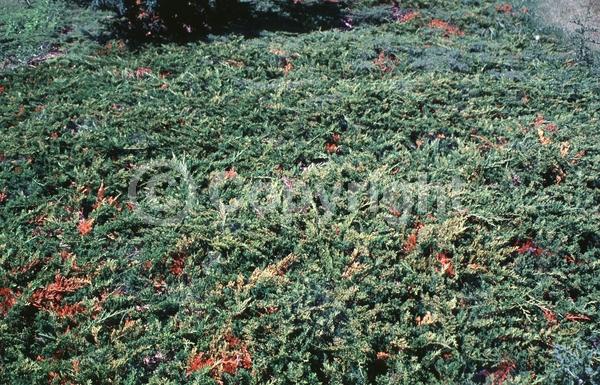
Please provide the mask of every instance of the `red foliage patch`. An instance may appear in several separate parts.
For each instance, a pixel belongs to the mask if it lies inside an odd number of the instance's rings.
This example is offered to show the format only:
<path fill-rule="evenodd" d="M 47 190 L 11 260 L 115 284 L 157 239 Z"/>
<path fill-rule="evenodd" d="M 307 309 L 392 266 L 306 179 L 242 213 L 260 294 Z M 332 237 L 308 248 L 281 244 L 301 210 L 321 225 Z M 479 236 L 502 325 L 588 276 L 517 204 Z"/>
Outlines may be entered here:
<path fill-rule="evenodd" d="M 93 206 L 94 209 L 98 208 L 102 203 L 104 201 L 105 197 L 106 190 L 104 184 L 102 183 L 99 188 L 97 192 L 97 196 L 95 204 Z"/>
<path fill-rule="evenodd" d="M 231 167 L 231 168 L 225 171 L 225 179 L 231 180 L 235 179 L 238 175 L 237 171 L 236 171 L 235 167 Z"/>
<path fill-rule="evenodd" d="M 5 91 L 5 87 L 2 85 L 0 85 L 0 95 L 4 93 Z"/>
<path fill-rule="evenodd" d="M 331 142 L 336 144 L 340 142 L 341 140 L 341 134 L 337 133 L 333 133 L 331 138 Z"/>
<path fill-rule="evenodd" d="M 17 296 L 11 289 L 7 288 L 0 288 L 0 315 L 5 316 L 9 311 L 16 303 Z"/>
<path fill-rule="evenodd" d="M 571 322 L 587 322 L 591 321 L 591 318 L 589 316 L 581 314 L 569 313 L 565 316 L 566 320 L 567 320 Z"/>
<path fill-rule="evenodd" d="M 534 122 L 534 127 L 540 127 L 544 125 L 545 121 L 544 115 L 540 114 L 538 114 L 535 119 Z"/>
<path fill-rule="evenodd" d="M 451 258 L 444 253 L 442 252 L 443 253 L 439 253 L 436 255 L 436 259 L 442 266 L 442 272 L 450 277 L 454 277 L 455 275 L 455 269 L 452 262 Z"/>
<path fill-rule="evenodd" d="M 420 231 L 423 227 L 422 223 L 417 223 L 413 232 L 409 236 L 404 244 L 403 249 L 403 250 L 407 255 L 415 249 L 418 242 L 418 236 Z"/>
<path fill-rule="evenodd" d="M 420 14 L 419 12 L 411 10 L 402 10 L 404 11 L 400 11 L 396 14 L 395 15 L 395 19 L 400 23 L 407 23 L 417 18 Z"/>
<path fill-rule="evenodd" d="M 541 247 L 536 246 L 532 240 L 528 240 L 526 241 L 516 245 L 518 246 L 517 253 L 522 255 L 530 253 L 537 256 L 543 255 L 544 251 Z"/>
<path fill-rule="evenodd" d="M 60 306 L 52 310 L 55 314 L 62 318 L 68 318 L 86 311 L 86 307 L 80 303 L 76 303 L 78 304 Z"/>
<path fill-rule="evenodd" d="M 78 232 L 83 236 L 87 235 L 92 232 L 94 221 L 94 219 L 81 219 L 78 225 Z"/>
<path fill-rule="evenodd" d="M 379 68 L 383 73 L 388 73 L 392 71 L 396 67 L 397 63 L 397 57 L 393 54 L 387 54 L 383 51 L 381 51 L 376 59 L 373 60 L 373 64 Z"/>
<path fill-rule="evenodd" d="M 137 79 L 139 79 L 145 77 L 151 74 L 152 74 L 152 69 L 148 67 L 139 67 L 135 70 L 134 75 Z"/>
<path fill-rule="evenodd" d="M 337 153 L 339 148 L 337 144 L 333 143 L 326 143 L 325 146 L 325 151 L 330 154 L 335 154 Z"/>
<path fill-rule="evenodd" d="M 512 13 L 513 9 L 512 5 L 507 3 L 503 3 L 496 6 L 496 11 L 500 13 L 508 14 Z"/>
<path fill-rule="evenodd" d="M 438 19 L 432 19 L 428 25 L 430 28 L 442 30 L 447 37 L 452 36 L 464 36 L 464 32 L 457 27 L 445 21 Z"/>
<path fill-rule="evenodd" d="M 491 385 L 500 385 L 504 384 L 512 372 L 517 367 L 513 361 L 503 361 L 497 366 L 496 370 L 492 373 L 493 379 Z"/>
<path fill-rule="evenodd" d="M 209 367 L 211 368 L 211 374 L 217 382 L 221 382 L 222 375 L 225 373 L 233 375 L 240 369 L 246 369 L 248 370 L 252 368 L 252 358 L 245 343 L 241 342 L 238 338 L 230 334 L 224 336 L 225 346 L 215 352 L 195 354 L 190 358 L 186 372 L 189 375 L 194 372 Z"/>
<path fill-rule="evenodd" d="M 214 364 L 214 359 L 207 357 L 205 353 L 201 352 L 200 354 L 193 354 L 190 358 L 187 369 L 186 370 L 186 374 L 189 375 L 195 372 L 208 367 L 212 367 Z"/>
<path fill-rule="evenodd" d="M 183 274 L 185 266 L 185 257 L 187 257 L 183 254 L 176 254 L 178 255 L 174 256 L 171 264 L 170 269 L 171 274 L 176 275 L 174 276 L 179 276 Z"/>
<path fill-rule="evenodd" d="M 29 301 L 32 306 L 38 309 L 50 311 L 60 316 L 70 316 L 81 312 L 85 310 L 82 305 L 62 305 L 62 300 L 66 294 L 74 293 L 81 288 L 91 283 L 88 279 L 78 278 L 66 278 L 57 274 L 53 283 L 50 284 L 43 288 L 35 290 Z"/>
<path fill-rule="evenodd" d="M 8 198 L 8 196 L 6 192 L 7 191 L 0 191 L 0 203 L 4 203 Z"/>
<path fill-rule="evenodd" d="M 283 71 L 285 75 L 288 75 L 294 68 L 294 66 L 291 59 L 285 58 L 283 58 L 282 61 Z"/>
<path fill-rule="evenodd" d="M 549 327 L 553 326 L 557 324 L 558 324 L 557 316 L 556 316 L 555 312 L 549 309 L 544 308 L 542 309 L 545 320 L 546 319 L 548 326 Z"/>

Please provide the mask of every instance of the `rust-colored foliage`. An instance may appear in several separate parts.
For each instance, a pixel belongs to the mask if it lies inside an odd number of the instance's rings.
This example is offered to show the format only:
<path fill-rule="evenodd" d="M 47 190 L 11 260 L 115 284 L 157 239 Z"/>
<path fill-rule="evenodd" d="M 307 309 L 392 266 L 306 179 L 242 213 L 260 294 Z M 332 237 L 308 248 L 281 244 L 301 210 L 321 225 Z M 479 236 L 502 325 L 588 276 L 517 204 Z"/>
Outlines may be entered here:
<path fill-rule="evenodd" d="M 373 64 L 379 68 L 383 73 L 388 73 L 392 71 L 396 67 L 397 61 L 397 57 L 393 54 L 387 54 L 383 51 L 381 51 L 376 59 L 374 59 Z"/>
<path fill-rule="evenodd" d="M 84 236 L 90 234 L 93 229 L 94 219 L 86 219 L 84 218 L 80 220 L 80 221 L 77 228 L 80 235 Z"/>
<path fill-rule="evenodd" d="M 147 67 L 139 67 L 135 70 L 134 75 L 137 79 L 140 79 L 145 77 L 149 75 L 153 72 L 151 68 Z"/>
<path fill-rule="evenodd" d="M 546 319 L 549 328 L 550 327 L 558 324 L 556 313 L 550 309 L 544 308 L 542 310 L 545 319 Z"/>
<path fill-rule="evenodd" d="M 334 154 L 338 152 L 338 145 L 334 143 L 326 143 L 325 146 L 325 151 L 330 154 Z"/>
<path fill-rule="evenodd" d="M 8 195 L 5 190 L 1 191 L 0 192 L 0 203 L 4 203 L 8 199 Z"/>
<path fill-rule="evenodd" d="M 57 273 L 54 281 L 43 288 L 35 290 L 29 301 L 32 306 L 38 309 L 51 311 L 60 316 L 70 316 L 85 310 L 83 306 L 79 304 L 73 305 L 62 305 L 62 301 L 65 295 L 70 294 L 91 283 L 88 279 L 80 278 L 67 278 Z"/>
<path fill-rule="evenodd" d="M 210 358 L 203 352 L 198 354 L 194 354 L 190 357 L 188 365 L 186 370 L 186 374 L 189 375 L 195 372 L 205 368 L 211 368 L 214 364 L 214 359 Z"/>
<path fill-rule="evenodd" d="M 397 15 L 396 20 L 400 23 L 407 23 L 417 18 L 420 14 L 419 12 L 411 10 L 401 12 Z"/>
<path fill-rule="evenodd" d="M 442 252 L 443 253 L 439 253 L 436 255 L 436 259 L 442 266 L 442 272 L 448 276 L 450 277 L 454 277 L 455 275 L 455 269 L 451 259 L 447 254 Z"/>
<path fill-rule="evenodd" d="M 513 8 L 511 4 L 507 3 L 503 3 L 496 6 L 496 8 L 497 12 L 507 14 L 511 14 L 513 10 Z"/>
<path fill-rule="evenodd" d="M 282 60 L 283 70 L 284 74 L 287 75 L 294 69 L 294 66 L 291 59 L 287 58 L 283 58 Z"/>
<path fill-rule="evenodd" d="M 2 85 L 0 85 L 0 95 L 4 93 L 5 91 L 5 87 Z"/>
<path fill-rule="evenodd" d="M 591 318 L 589 316 L 581 314 L 572 313 L 568 313 L 567 315 L 566 313 L 565 319 L 571 322 L 587 322 L 591 321 Z"/>
<path fill-rule="evenodd" d="M 543 254 L 544 250 L 541 248 L 535 245 L 535 244 L 532 240 L 528 240 L 526 241 L 521 243 L 516 246 L 518 246 L 517 253 L 522 255 L 530 253 L 534 255 L 539 256 Z"/>
<path fill-rule="evenodd" d="M 210 373 L 215 380 L 220 383 L 223 373 L 234 375 L 240 369 L 246 369 L 248 370 L 252 368 L 252 358 L 245 343 L 242 342 L 236 337 L 231 334 L 228 334 L 223 337 L 225 344 L 217 351 L 207 353 L 203 352 L 191 356 L 187 367 L 186 374 L 189 375 L 204 368 L 211 368 Z"/>
<path fill-rule="evenodd" d="M 182 275 L 184 273 L 185 263 L 185 258 L 186 258 L 185 254 L 180 253 L 173 257 L 173 259 L 170 267 L 170 271 L 172 275 L 178 276 Z"/>
<path fill-rule="evenodd" d="M 86 311 L 86 307 L 82 304 L 80 303 L 76 303 L 78 304 L 68 305 L 64 305 L 57 307 L 51 310 L 55 313 L 55 314 L 62 318 L 68 318 Z"/>
<path fill-rule="evenodd" d="M 464 32 L 457 27 L 447 22 L 440 19 L 432 19 L 428 25 L 430 28 L 442 30 L 447 37 L 454 36 L 464 36 Z"/>
<path fill-rule="evenodd" d="M 7 288 L 0 288 L 0 315 L 5 316 L 9 311 L 16 303 L 17 296 L 11 289 Z"/>
<path fill-rule="evenodd" d="M 552 140 L 545 134 L 550 133 L 558 132 L 558 126 L 554 123 L 549 122 L 545 120 L 544 114 L 538 114 L 535 119 L 533 124 L 537 131 L 539 141 L 543 146 L 548 145 L 552 143 Z"/>
<path fill-rule="evenodd" d="M 516 364 L 512 361 L 508 360 L 500 363 L 492 374 L 492 385 L 500 385 L 504 384 L 514 369 L 516 369 Z"/>
<path fill-rule="evenodd" d="M 420 231 L 423 227 L 422 223 L 417 223 L 414 230 L 409 236 L 404 244 L 403 249 L 403 251 L 407 254 L 411 252 L 415 249 L 418 242 L 418 236 Z"/>
<path fill-rule="evenodd" d="M 332 135 L 331 140 L 332 143 L 336 143 L 336 144 L 340 143 L 341 139 L 341 134 L 340 134 L 336 132 L 335 131 Z"/>
<path fill-rule="evenodd" d="M 231 168 L 225 171 L 225 179 L 231 180 L 235 179 L 238 175 L 237 171 L 236 171 L 235 167 L 231 167 Z"/>

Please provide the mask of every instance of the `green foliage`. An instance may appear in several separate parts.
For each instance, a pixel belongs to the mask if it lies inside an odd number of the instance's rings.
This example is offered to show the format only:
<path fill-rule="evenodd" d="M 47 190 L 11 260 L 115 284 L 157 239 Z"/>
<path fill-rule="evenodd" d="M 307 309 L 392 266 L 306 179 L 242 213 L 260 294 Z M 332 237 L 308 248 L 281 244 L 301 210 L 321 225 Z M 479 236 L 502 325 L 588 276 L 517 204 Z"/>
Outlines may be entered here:
<path fill-rule="evenodd" d="M 101 12 L 93 13 L 88 10 L 68 5 L 62 1 L 50 0 L 23 1 L 19 0 L 0 0 L 1 11 L 0 16 L 0 43 L 2 48 L 0 52 L 0 69 L 8 68 L 25 64 L 34 64 L 56 55 L 60 54 L 59 47 L 67 43 L 81 40 L 85 31 L 92 34 L 99 30 L 98 20 L 107 15 Z"/>
<path fill-rule="evenodd" d="M 587 66 L 570 65 L 572 50 L 552 35 L 536 42 L 529 18 L 516 4 L 514 14 L 504 14 L 485 1 L 413 1 L 402 6 L 420 12 L 411 20 L 295 34 L 271 31 L 251 40 L 227 34 L 205 42 L 154 45 L 133 51 L 117 40 L 104 45 L 84 41 L 55 59 L 2 72 L 0 80 L 0 384 L 216 384 L 422 384 L 522 384 L 596 380 L 598 371 L 600 147 L 597 137 L 600 86 Z M 392 7 L 375 7 L 366 19 L 381 19 Z M 448 22 L 465 34 L 452 34 L 433 18 Z M 154 207 L 152 223 L 139 214 Z M 140 192 L 132 206 L 132 180 Z M 459 205 L 443 204 L 445 198 L 459 201 Z M 250 355 L 252 367 L 240 365 Z"/>
<path fill-rule="evenodd" d="M 17 61 L 25 57 L 29 57 L 40 53 L 47 41 L 48 37 L 56 33 L 60 25 L 61 13 L 65 11 L 63 4 L 55 4 L 55 2 L 50 0 L 43 0 L 35 2 L 31 7 L 27 7 L 24 2 L 4 0 L 2 5 L 4 10 L 0 16 L 0 36 L 2 36 L 2 51 L 0 54 L 0 61 L 5 62 L 9 60 Z"/>

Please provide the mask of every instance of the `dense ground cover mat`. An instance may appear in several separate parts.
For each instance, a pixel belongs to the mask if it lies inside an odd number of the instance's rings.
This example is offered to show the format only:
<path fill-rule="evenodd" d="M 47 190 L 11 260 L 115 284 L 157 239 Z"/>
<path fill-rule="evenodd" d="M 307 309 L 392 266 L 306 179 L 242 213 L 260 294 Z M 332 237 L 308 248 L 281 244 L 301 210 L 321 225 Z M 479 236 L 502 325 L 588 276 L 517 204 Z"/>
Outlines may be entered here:
<path fill-rule="evenodd" d="M 3 70 L 0 77 L 0 384 L 598 384 L 600 353 L 599 317 L 600 195 L 600 89 L 597 66 L 581 60 L 569 42 L 541 27 L 531 4 L 472 0 L 414 1 L 363 4 L 358 17 L 337 28 L 296 33 L 268 30 L 251 39 L 227 33 L 184 44 L 164 43 L 130 47 L 123 41 L 59 40 L 61 55 Z"/>

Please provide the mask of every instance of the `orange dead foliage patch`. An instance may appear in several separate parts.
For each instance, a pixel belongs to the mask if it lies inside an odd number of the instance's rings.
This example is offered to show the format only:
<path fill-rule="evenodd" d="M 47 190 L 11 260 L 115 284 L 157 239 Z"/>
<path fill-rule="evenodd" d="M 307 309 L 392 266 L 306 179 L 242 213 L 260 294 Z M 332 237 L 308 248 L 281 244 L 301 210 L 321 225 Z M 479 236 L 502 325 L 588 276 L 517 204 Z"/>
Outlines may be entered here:
<path fill-rule="evenodd" d="M 559 152 L 562 158 L 566 158 L 568 156 L 570 149 L 570 143 L 567 141 L 563 141 L 565 142 L 561 142 Z"/>
<path fill-rule="evenodd" d="M 4 93 L 5 91 L 5 87 L 2 85 L 0 85 L 0 95 Z"/>
<path fill-rule="evenodd" d="M 86 219 L 84 218 L 80 220 L 80 221 L 77 228 L 78 228 L 78 232 L 83 236 L 88 235 L 92 231 L 94 223 L 94 219 Z"/>
<path fill-rule="evenodd" d="M 285 75 L 288 75 L 294 68 L 293 64 L 291 60 L 292 59 L 285 58 L 282 59 L 283 71 Z"/>
<path fill-rule="evenodd" d="M 221 348 L 214 352 L 194 354 L 191 356 L 185 373 L 189 375 L 204 368 L 211 368 L 210 372 L 212 377 L 219 383 L 222 383 L 222 377 L 224 373 L 232 375 L 236 374 L 238 370 L 243 369 L 248 370 L 252 368 L 252 358 L 245 343 L 241 342 L 238 338 L 230 334 L 223 336 L 225 343 Z"/>
<path fill-rule="evenodd" d="M 225 172 L 225 179 L 231 180 L 235 179 L 238 175 L 237 171 L 236 171 L 235 167 L 231 167 L 230 169 Z"/>
<path fill-rule="evenodd" d="M 349 266 L 348 265 L 342 274 L 342 278 L 347 279 L 348 279 L 361 272 L 367 269 L 367 266 L 364 265 L 357 261 L 353 261 Z"/>
<path fill-rule="evenodd" d="M 170 270 L 171 274 L 176 275 L 174 276 L 179 276 L 183 274 L 185 266 L 185 260 L 186 256 L 183 254 L 176 254 L 178 255 L 174 256 L 169 270 Z"/>
<path fill-rule="evenodd" d="M 496 369 L 492 374 L 493 379 L 491 385 L 501 385 L 505 383 L 512 372 L 517 367 L 513 361 L 503 361 L 498 365 Z"/>
<path fill-rule="evenodd" d="M 420 14 L 419 12 L 411 10 L 403 12 L 397 16 L 397 21 L 400 23 L 407 23 L 417 18 Z"/>
<path fill-rule="evenodd" d="M 14 306 L 16 302 L 17 296 L 11 289 L 7 288 L 0 288 L 0 315 L 6 316 L 10 309 Z"/>
<path fill-rule="evenodd" d="M 86 311 L 86 307 L 83 305 L 79 303 L 71 305 L 65 305 L 52 309 L 53 312 L 57 315 L 62 318 L 68 318 Z"/>
<path fill-rule="evenodd" d="M 376 59 L 373 60 L 373 64 L 379 68 L 383 73 L 388 73 L 392 71 L 396 67 L 397 63 L 397 57 L 393 54 L 387 54 L 383 51 L 381 51 Z"/>
<path fill-rule="evenodd" d="M 442 266 L 442 272 L 450 277 L 454 277 L 455 275 L 455 269 L 451 259 L 447 254 L 442 252 L 443 253 L 439 253 L 436 255 L 436 259 Z"/>
<path fill-rule="evenodd" d="M 534 127 L 540 127 L 544 125 L 545 121 L 544 115 L 540 114 L 538 114 L 535 119 L 534 122 Z"/>
<path fill-rule="evenodd" d="M 438 19 L 432 19 L 428 25 L 430 28 L 442 30 L 447 37 L 452 36 L 464 36 L 464 32 L 457 27 L 445 21 Z"/>
<path fill-rule="evenodd" d="M 152 69 L 148 67 L 139 67 L 135 70 L 134 75 L 137 79 L 139 79 L 145 77 L 148 75 L 152 74 Z"/>
<path fill-rule="evenodd" d="M 106 188 L 102 182 L 97 191 L 96 196 L 96 201 L 92 207 L 94 211 L 104 204 L 109 204 L 107 205 L 112 206 L 118 210 L 116 211 L 121 211 L 121 208 L 118 202 L 118 197 L 110 196 L 106 196 Z"/>
<path fill-rule="evenodd" d="M 5 190 L 1 191 L 0 192 L 0 203 L 4 203 L 8 199 L 8 195 Z"/>
<path fill-rule="evenodd" d="M 542 308 L 543 315 L 546 320 L 549 327 L 556 325 L 558 322 L 557 317 L 555 312 L 551 310 L 546 308 Z"/>
<path fill-rule="evenodd" d="M 558 127 L 556 124 L 546 121 L 544 115 L 538 114 L 535 119 L 533 124 L 537 131 L 539 141 L 543 146 L 548 145 L 552 143 L 552 140 L 545 134 L 552 133 L 558 131 Z"/>
<path fill-rule="evenodd" d="M 73 359 L 71 363 L 72 365 L 73 370 L 75 374 L 79 374 L 80 370 L 80 360 Z"/>
<path fill-rule="evenodd" d="M 105 199 L 106 188 L 102 182 L 97 192 L 97 195 L 96 202 L 93 207 L 94 209 L 98 208 Z"/>
<path fill-rule="evenodd" d="M 229 59 L 230 60 L 226 60 L 225 63 L 230 66 L 236 68 L 243 68 L 245 65 L 246 64 L 242 61 L 241 60 Z"/>
<path fill-rule="evenodd" d="M 195 372 L 205 368 L 211 368 L 214 364 L 214 360 L 206 355 L 204 352 L 198 354 L 194 354 L 190 357 L 186 371 L 186 375 L 190 376 L 189 375 Z"/>
<path fill-rule="evenodd" d="M 264 309 L 266 314 L 274 314 L 278 312 L 279 310 L 279 308 L 275 306 L 269 306 Z"/>
<path fill-rule="evenodd" d="M 153 283 L 153 287 L 157 293 L 161 293 L 161 294 L 166 292 L 168 287 L 167 288 L 167 284 L 164 279 L 160 278 L 157 278 Z"/>
<path fill-rule="evenodd" d="M 565 319 L 571 322 L 587 322 L 591 321 L 591 318 L 589 316 L 581 314 L 572 313 L 568 313 L 567 315 L 566 313 Z"/>
<path fill-rule="evenodd" d="M 407 254 L 411 252 L 415 249 L 418 242 L 418 236 L 420 231 L 423 227 L 422 223 L 417 223 L 414 230 L 409 236 L 406 241 L 403 247 L 403 251 Z"/>
<path fill-rule="evenodd" d="M 543 254 L 544 250 L 541 248 L 535 245 L 535 244 L 532 240 L 528 240 L 519 244 L 518 245 L 517 254 L 525 254 L 530 253 L 534 255 L 539 256 Z"/>
<path fill-rule="evenodd" d="M 497 12 L 501 13 L 508 14 L 512 13 L 513 9 L 512 5 L 507 3 L 503 3 L 496 6 L 496 8 Z"/>
<path fill-rule="evenodd" d="M 428 312 L 423 316 L 417 316 L 415 319 L 417 325 L 419 326 L 430 325 L 434 323 L 435 321 L 433 315 L 432 316 L 431 312 Z"/>
<path fill-rule="evenodd" d="M 395 217 L 400 217 L 402 216 L 402 212 L 396 208 L 395 207 L 391 207 L 389 208 L 388 209 L 389 213 Z"/>
<path fill-rule="evenodd" d="M 62 301 L 65 295 L 70 294 L 91 283 L 89 279 L 79 278 L 67 278 L 57 274 L 53 283 L 50 284 L 43 288 L 35 290 L 28 302 L 35 308 L 54 312 L 60 316 L 69 316 L 85 310 L 82 305 L 62 305 Z"/>
<path fill-rule="evenodd" d="M 390 354 L 386 352 L 377 352 L 376 356 L 378 361 L 385 361 L 389 359 L 390 358 Z"/>
<path fill-rule="evenodd" d="M 325 151 L 330 154 L 335 154 L 337 153 L 339 148 L 337 144 L 333 143 L 326 143 L 325 146 Z"/>

